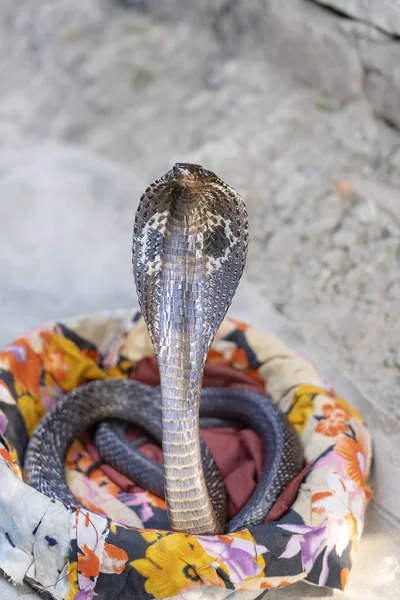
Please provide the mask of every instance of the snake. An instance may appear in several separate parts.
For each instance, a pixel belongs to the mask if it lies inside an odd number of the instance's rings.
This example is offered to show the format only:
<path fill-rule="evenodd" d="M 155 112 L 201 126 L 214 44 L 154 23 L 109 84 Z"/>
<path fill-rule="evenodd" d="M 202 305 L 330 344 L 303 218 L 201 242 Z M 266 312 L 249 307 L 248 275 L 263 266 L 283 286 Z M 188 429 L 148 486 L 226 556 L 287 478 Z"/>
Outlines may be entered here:
<path fill-rule="evenodd" d="M 246 262 L 249 238 L 249 222 L 244 202 L 237 192 L 213 173 L 200 165 L 178 162 L 168 172 L 149 186 L 141 197 L 134 221 L 132 255 L 133 272 L 140 309 L 155 351 L 160 378 L 159 389 L 128 379 L 105 379 L 89 382 L 66 394 L 42 419 L 29 441 L 24 466 L 26 480 L 31 486 L 52 498 L 71 503 L 76 502 L 65 481 L 64 462 L 67 450 L 75 438 L 91 425 L 99 424 L 95 437 L 109 461 L 128 471 L 135 482 L 142 482 L 148 489 L 150 479 L 155 477 L 158 482 L 157 493 L 164 495 L 170 527 L 173 531 L 196 535 L 213 535 L 236 531 L 262 522 L 288 483 L 301 472 L 303 465 L 303 449 L 297 433 L 284 416 L 266 395 L 248 389 L 202 388 L 205 362 L 212 343 L 233 299 Z M 258 432 L 267 449 L 267 456 L 259 482 L 246 505 L 229 522 L 225 522 L 225 492 L 220 473 L 200 434 L 200 423 L 203 418 L 241 422 Z M 140 451 L 122 440 L 113 419 L 139 426 L 162 445 L 162 469 L 149 462 Z"/>

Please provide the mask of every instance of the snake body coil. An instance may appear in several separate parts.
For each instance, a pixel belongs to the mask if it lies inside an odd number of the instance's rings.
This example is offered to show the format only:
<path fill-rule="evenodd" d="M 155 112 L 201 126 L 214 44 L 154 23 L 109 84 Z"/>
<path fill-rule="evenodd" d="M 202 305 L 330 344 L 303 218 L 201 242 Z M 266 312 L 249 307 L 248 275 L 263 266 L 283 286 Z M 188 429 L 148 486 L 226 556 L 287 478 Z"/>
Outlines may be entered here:
<path fill-rule="evenodd" d="M 29 478 L 29 483 L 50 497 L 68 503 L 79 504 L 67 486 L 64 473 L 64 460 L 68 448 L 84 429 L 102 421 L 101 432 L 95 437 L 103 458 L 137 483 L 163 497 L 163 468 L 136 449 L 130 448 L 128 442 L 116 445 L 116 434 L 107 422 L 108 419 L 119 419 L 139 426 L 158 442 L 162 440 L 162 421 L 160 395 L 159 389 L 130 380 L 110 379 L 91 382 L 66 395 L 41 421 L 31 440 L 25 463 L 25 471 Z M 215 417 L 240 422 L 258 432 L 266 447 L 267 456 L 262 475 L 248 503 L 226 526 L 226 531 L 231 532 L 262 522 L 284 488 L 302 468 L 302 451 L 297 435 L 281 413 L 268 398 L 251 390 L 223 388 L 204 388 L 201 395 L 200 414 L 204 417 Z M 202 442 L 202 462 L 208 491 L 219 518 L 223 523 L 225 516 L 225 491 L 219 472 L 207 446 Z"/>

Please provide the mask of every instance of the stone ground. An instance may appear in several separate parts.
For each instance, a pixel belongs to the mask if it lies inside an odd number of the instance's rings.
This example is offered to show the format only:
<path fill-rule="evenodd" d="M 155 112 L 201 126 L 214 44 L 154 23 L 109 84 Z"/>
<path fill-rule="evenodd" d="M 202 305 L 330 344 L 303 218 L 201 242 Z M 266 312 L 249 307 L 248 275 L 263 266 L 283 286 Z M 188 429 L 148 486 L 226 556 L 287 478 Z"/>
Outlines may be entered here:
<path fill-rule="evenodd" d="M 283 314 L 303 324 L 307 332 L 349 373 L 375 401 L 400 417 L 400 405 L 397 395 L 400 381 L 399 318 L 400 278 L 400 206 L 396 191 L 400 182 L 400 133 L 375 117 L 364 98 L 338 103 L 270 63 L 265 48 L 248 34 L 252 24 L 259 33 L 262 22 L 250 23 L 246 10 L 225 18 L 227 2 L 208 2 L 203 9 L 177 9 L 177 2 L 170 0 L 157 9 L 156 2 L 119 2 L 110 0 L 62 1 L 25 0 L 21 3 L 3 0 L 0 12 L 0 141 L 3 150 L 21 148 L 46 141 L 68 142 L 124 164 L 145 186 L 178 160 L 196 160 L 217 173 L 243 195 L 249 208 L 252 239 L 246 274 Z M 15 265 L 3 246 L 1 264 L 3 300 L 19 303 L 12 295 Z M 115 200 L 99 182 L 99 209 L 106 204 L 116 219 L 129 209 L 130 198 Z M 5 214 L 21 228 L 30 226 L 25 213 L 13 215 L 11 198 Z M 80 208 L 62 216 L 63 226 L 70 227 L 76 220 Z M 343 86 L 352 85 L 350 69 L 343 69 Z M 63 281 L 60 273 L 54 280 L 53 296 Z M 38 198 L 37 211 L 45 217 L 47 209 Z M 21 231 L 14 244 L 24 247 Z M 10 236 L 9 221 L 1 224 Z"/>

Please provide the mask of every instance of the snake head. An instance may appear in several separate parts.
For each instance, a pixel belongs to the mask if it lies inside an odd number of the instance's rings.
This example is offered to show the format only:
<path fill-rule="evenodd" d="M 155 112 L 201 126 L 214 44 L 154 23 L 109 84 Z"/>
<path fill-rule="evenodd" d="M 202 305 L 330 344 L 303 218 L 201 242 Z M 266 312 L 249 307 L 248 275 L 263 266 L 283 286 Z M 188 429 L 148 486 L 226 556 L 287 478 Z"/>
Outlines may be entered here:
<path fill-rule="evenodd" d="M 168 327 L 181 327 L 184 332 L 196 318 L 204 351 L 207 350 L 233 298 L 245 265 L 248 242 L 248 219 L 243 201 L 237 192 L 211 172 L 198 165 L 186 163 L 176 163 L 172 169 L 148 187 L 141 199 L 135 218 L 133 242 L 133 270 L 140 307 L 156 351 L 162 346 L 161 339 L 166 340 L 163 323 L 168 323 Z M 175 303 L 172 310 L 171 302 Z"/>
<path fill-rule="evenodd" d="M 199 190 L 205 185 L 209 185 L 212 179 L 216 178 L 214 173 L 205 169 L 200 165 L 188 163 L 176 163 L 171 170 L 167 173 L 165 177 L 170 179 L 171 183 L 176 185 L 179 190 L 180 187 L 187 188 L 198 188 Z"/>

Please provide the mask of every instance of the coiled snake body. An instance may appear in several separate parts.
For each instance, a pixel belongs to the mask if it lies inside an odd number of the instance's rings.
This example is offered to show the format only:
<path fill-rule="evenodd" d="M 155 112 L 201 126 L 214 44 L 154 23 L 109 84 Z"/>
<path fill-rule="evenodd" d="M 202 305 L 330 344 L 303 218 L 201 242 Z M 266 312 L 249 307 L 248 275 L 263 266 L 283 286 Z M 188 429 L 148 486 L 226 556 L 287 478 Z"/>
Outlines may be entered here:
<path fill-rule="evenodd" d="M 139 302 L 158 360 L 161 388 L 155 389 L 133 381 L 103 380 L 89 383 L 68 394 L 42 420 L 30 441 L 25 460 L 25 470 L 29 484 L 51 497 L 77 503 L 66 486 L 63 472 L 65 453 L 75 437 L 90 425 L 111 418 L 117 418 L 140 426 L 162 443 L 164 478 L 162 472 L 136 452 L 119 443 L 117 431 L 110 425 L 102 425 L 96 438 L 110 462 L 128 471 L 137 483 L 156 479 L 165 492 L 169 520 L 172 530 L 198 534 L 213 534 L 224 532 L 224 492 L 219 472 L 200 436 L 199 415 L 243 422 L 256 430 L 267 446 L 267 459 L 262 476 L 249 502 L 228 525 L 228 532 L 261 522 L 285 486 L 301 469 L 303 461 L 301 446 L 296 434 L 280 413 L 266 397 L 248 390 L 216 389 L 201 390 L 205 360 L 213 338 L 233 298 L 245 264 L 248 239 L 247 215 L 240 196 L 212 173 L 197 165 L 176 164 L 173 169 L 149 187 L 141 199 L 134 224 L 133 268 Z"/>

